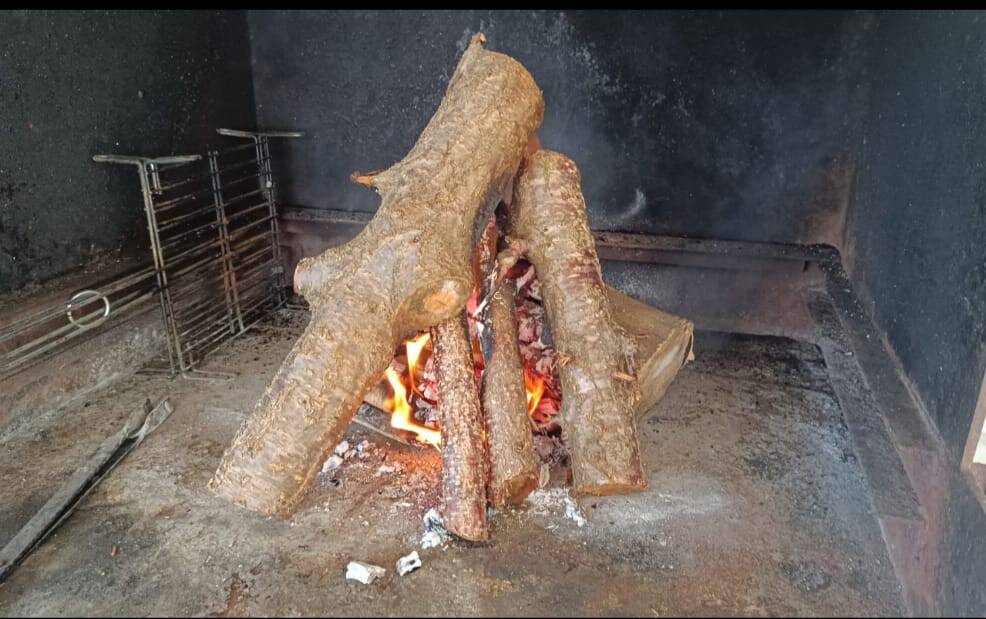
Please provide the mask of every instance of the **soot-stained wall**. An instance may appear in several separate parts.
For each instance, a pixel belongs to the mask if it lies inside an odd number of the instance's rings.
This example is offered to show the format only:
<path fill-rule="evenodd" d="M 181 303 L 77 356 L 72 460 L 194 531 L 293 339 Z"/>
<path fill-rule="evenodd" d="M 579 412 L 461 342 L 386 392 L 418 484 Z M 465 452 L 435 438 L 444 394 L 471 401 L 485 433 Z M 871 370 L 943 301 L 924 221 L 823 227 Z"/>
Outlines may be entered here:
<path fill-rule="evenodd" d="M 853 168 L 845 146 L 857 127 L 861 97 L 856 60 L 869 18 L 857 13 L 545 12 L 249 12 L 259 125 L 307 131 L 305 140 L 278 153 L 289 178 L 281 185 L 280 198 L 296 205 L 372 212 L 378 198 L 347 180 L 351 172 L 385 168 L 405 155 L 437 107 L 471 32 L 484 31 L 490 49 L 507 53 L 526 65 L 545 94 L 546 114 L 540 134 L 543 145 L 569 154 L 580 167 L 593 228 L 728 239 L 787 242 L 839 242 Z"/>
<path fill-rule="evenodd" d="M 155 156 L 199 152 L 216 139 L 215 129 L 224 125 L 252 129 L 255 121 L 246 15 L 242 12 L 61 12 L 7 11 L 0 13 L 0 293 L 73 269 L 102 251 L 145 242 L 144 218 L 136 169 L 93 163 L 93 154 L 110 153 Z"/>
<path fill-rule="evenodd" d="M 986 512 L 958 471 L 986 364 L 986 120 L 982 109 L 986 96 L 986 16 L 982 13 L 920 13 L 879 14 L 870 48 L 871 89 L 866 121 L 858 138 L 860 164 L 850 218 L 854 277 L 870 300 L 872 312 L 924 402 L 947 447 L 950 467 L 946 539 L 940 583 L 943 615 L 981 615 L 986 609 Z"/>

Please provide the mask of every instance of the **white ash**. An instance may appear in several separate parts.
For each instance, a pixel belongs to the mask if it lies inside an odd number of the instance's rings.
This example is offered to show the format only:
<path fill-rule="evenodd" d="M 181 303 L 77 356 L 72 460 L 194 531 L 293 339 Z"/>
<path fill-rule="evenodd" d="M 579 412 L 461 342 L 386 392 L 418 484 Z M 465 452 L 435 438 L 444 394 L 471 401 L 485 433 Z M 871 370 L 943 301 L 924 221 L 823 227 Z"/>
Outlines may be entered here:
<path fill-rule="evenodd" d="M 343 456 L 350 448 L 348 441 L 344 440 L 335 447 L 334 454 L 338 456 Z"/>
<path fill-rule="evenodd" d="M 376 476 L 380 476 L 382 474 L 389 474 L 393 473 L 397 470 L 394 466 L 386 465 L 381 465 L 377 471 Z"/>
<path fill-rule="evenodd" d="M 323 474 L 336 469 L 343 463 L 343 458 L 338 455 L 331 455 L 326 461 L 323 465 L 321 471 Z"/>
<path fill-rule="evenodd" d="M 394 369 L 396 373 L 400 376 L 405 376 L 408 366 L 407 365 L 406 358 L 403 354 L 393 358 L 391 362 L 390 367 Z"/>
<path fill-rule="evenodd" d="M 526 284 L 525 296 L 529 297 L 537 301 L 542 301 L 543 299 L 541 291 L 541 287 L 539 279 L 535 276 L 530 279 Z M 529 271 L 534 272 L 533 264 Z"/>
<path fill-rule="evenodd" d="M 546 347 L 539 341 L 533 342 L 528 346 L 542 350 L 541 356 L 535 361 L 535 368 L 538 373 L 544 375 L 549 375 L 557 372 L 557 355 L 554 349 Z"/>
<path fill-rule="evenodd" d="M 584 526 L 587 521 L 577 502 L 571 497 L 567 488 L 556 487 L 554 488 L 540 488 L 529 495 L 527 500 L 531 506 L 531 514 L 543 516 L 553 516 L 562 515 L 566 518 L 573 521 L 578 527 Z"/>
<path fill-rule="evenodd" d="M 569 498 L 566 504 L 565 514 L 566 518 L 574 521 L 578 527 L 582 527 L 586 524 L 586 520 L 578 505 L 577 505 L 573 499 Z"/>
<path fill-rule="evenodd" d="M 551 487 L 536 490 L 529 495 L 525 501 L 530 504 L 532 513 L 540 515 L 547 515 L 553 512 L 557 513 L 563 510 L 567 500 L 570 499 L 569 489 L 563 487 Z"/>
<path fill-rule="evenodd" d="M 558 373 L 559 357 L 553 345 L 545 308 L 541 299 L 540 286 L 533 267 L 529 266 L 523 275 L 517 278 L 518 290 L 515 306 L 515 312 L 519 344 L 525 372 L 530 377 L 536 377 L 543 382 L 544 394 L 531 416 L 538 427 L 553 427 L 555 419 L 559 411 L 558 405 L 561 392 Z"/>
<path fill-rule="evenodd" d="M 450 537 L 448 532 L 444 526 L 443 520 L 438 512 L 435 508 L 430 508 L 423 517 L 425 532 L 421 539 L 421 547 L 425 549 L 441 545 L 447 543 Z"/>
<path fill-rule="evenodd" d="M 355 580 L 364 584 L 370 584 L 375 580 L 385 574 L 386 570 L 378 566 L 358 561 L 350 561 L 347 566 L 346 579 L 351 580 Z"/>
<path fill-rule="evenodd" d="M 538 488 L 545 488 L 550 481 L 550 465 L 547 463 L 542 463 L 539 471 Z"/>
<path fill-rule="evenodd" d="M 448 542 L 448 536 L 443 536 L 435 532 L 426 532 L 422 537 L 420 543 L 422 549 L 426 549 L 439 546 Z"/>
<path fill-rule="evenodd" d="M 532 314 L 528 313 L 520 314 L 518 322 L 518 337 L 520 341 L 529 344 L 540 339 L 540 324 Z"/>
<path fill-rule="evenodd" d="M 435 508 L 431 508 L 422 516 L 426 531 L 435 531 L 443 533 L 446 533 L 442 517 Z"/>
<path fill-rule="evenodd" d="M 396 569 L 399 575 L 403 576 L 412 572 L 421 567 L 422 563 L 417 551 L 412 551 L 411 553 L 399 559 L 396 564 Z"/>

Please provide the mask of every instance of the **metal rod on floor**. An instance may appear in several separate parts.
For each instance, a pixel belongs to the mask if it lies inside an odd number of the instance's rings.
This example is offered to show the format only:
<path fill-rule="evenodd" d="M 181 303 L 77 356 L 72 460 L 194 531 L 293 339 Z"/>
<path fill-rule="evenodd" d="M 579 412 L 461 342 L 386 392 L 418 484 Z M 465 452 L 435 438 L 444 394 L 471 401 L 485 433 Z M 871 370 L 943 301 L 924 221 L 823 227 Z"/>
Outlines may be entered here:
<path fill-rule="evenodd" d="M 149 401 L 131 414 L 121 430 L 104 441 L 90 457 L 52 496 L 30 520 L 22 527 L 0 552 L 0 582 L 4 581 L 27 555 L 47 538 L 73 511 L 79 503 L 105 476 L 169 416 L 173 410 L 169 399 L 165 398 L 152 408 Z"/>

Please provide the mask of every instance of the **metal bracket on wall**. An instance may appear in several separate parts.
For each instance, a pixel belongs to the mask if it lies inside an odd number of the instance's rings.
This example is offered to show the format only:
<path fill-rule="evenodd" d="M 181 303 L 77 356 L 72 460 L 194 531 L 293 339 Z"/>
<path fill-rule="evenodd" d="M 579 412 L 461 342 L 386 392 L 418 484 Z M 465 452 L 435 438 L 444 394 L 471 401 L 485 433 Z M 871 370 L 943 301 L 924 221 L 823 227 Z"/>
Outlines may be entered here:
<path fill-rule="evenodd" d="M 240 335 L 286 302 L 273 176 L 268 137 L 302 137 L 298 132 L 251 132 L 219 128 L 220 135 L 251 139 L 250 143 L 207 152 L 205 156 L 199 155 L 153 158 L 96 154 L 94 161 L 133 165 L 138 169 L 163 319 L 166 327 L 169 371 L 188 379 L 233 379 L 234 373 L 204 371 L 198 368 L 207 354 L 224 343 Z"/>

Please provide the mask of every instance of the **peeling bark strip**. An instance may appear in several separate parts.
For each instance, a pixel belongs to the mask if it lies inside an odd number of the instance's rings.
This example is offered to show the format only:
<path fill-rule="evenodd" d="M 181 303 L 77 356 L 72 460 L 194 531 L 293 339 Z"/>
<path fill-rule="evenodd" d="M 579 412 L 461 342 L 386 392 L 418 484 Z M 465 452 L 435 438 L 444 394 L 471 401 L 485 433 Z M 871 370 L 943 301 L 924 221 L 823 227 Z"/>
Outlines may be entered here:
<path fill-rule="evenodd" d="M 484 35 L 476 34 L 457 66 L 439 108 L 408 155 L 392 168 L 353 179 L 376 189 L 382 201 L 374 217 L 352 242 L 300 262 L 294 275 L 294 290 L 305 296 L 311 307 L 312 319 L 227 450 L 209 486 L 217 494 L 244 508 L 284 518 L 290 516 L 309 490 L 320 467 L 345 430 L 363 397 L 379 380 L 400 340 L 460 313 L 473 289 L 472 264 L 477 225 L 483 226 L 517 170 L 530 134 L 540 125 L 543 114 L 543 96 L 528 72 L 515 59 L 483 49 Z"/>
<path fill-rule="evenodd" d="M 487 457 L 483 434 L 483 420 L 476 380 L 472 344 L 469 337 L 466 314 L 463 310 L 457 315 L 433 327 L 431 331 L 438 395 L 438 407 L 442 438 L 442 467 L 443 473 L 444 521 L 447 529 L 460 537 L 473 541 L 488 541 L 486 502 Z"/>
<path fill-rule="evenodd" d="M 556 349 L 559 355 L 559 374 L 563 397 L 559 419 L 571 454 L 573 475 L 573 493 L 578 496 L 630 493 L 643 490 L 647 485 L 641 465 L 634 410 L 642 397 L 636 381 L 621 380 L 618 375 L 635 375 L 632 357 L 628 358 L 627 345 L 630 341 L 612 319 L 593 239 L 587 221 L 579 173 L 573 161 L 559 153 L 541 150 L 530 156 L 515 186 L 510 216 L 511 236 L 523 239 L 527 247 L 527 255 L 537 271 Z"/>
<path fill-rule="evenodd" d="M 605 291 L 613 320 L 633 342 L 637 380 L 642 396 L 634 409 L 638 419 L 648 413 L 661 398 L 682 367 L 694 358 L 692 350 L 694 326 L 692 322 L 660 310 L 635 300 L 607 285 Z"/>

